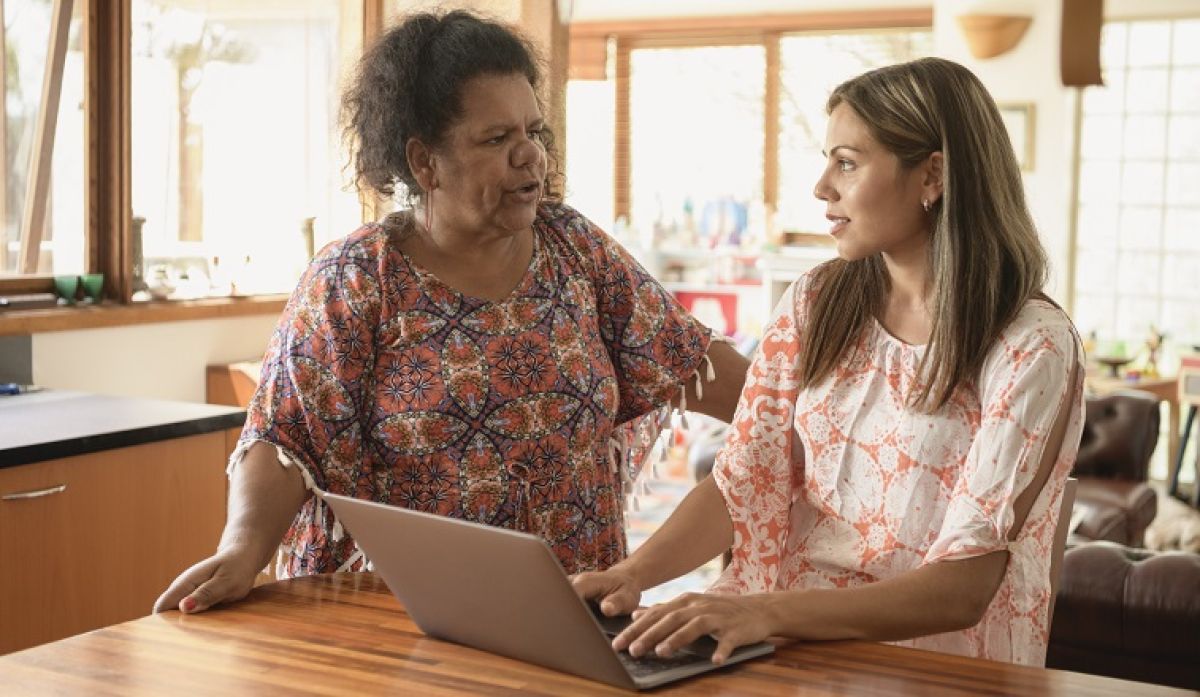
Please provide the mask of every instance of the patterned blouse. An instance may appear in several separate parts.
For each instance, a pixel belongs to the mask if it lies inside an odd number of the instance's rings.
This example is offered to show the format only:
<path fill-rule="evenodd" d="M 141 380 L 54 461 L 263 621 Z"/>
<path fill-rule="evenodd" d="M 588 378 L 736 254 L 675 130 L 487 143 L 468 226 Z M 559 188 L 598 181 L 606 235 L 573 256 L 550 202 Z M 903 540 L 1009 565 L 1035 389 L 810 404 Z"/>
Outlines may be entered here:
<path fill-rule="evenodd" d="M 550 544 L 568 573 L 606 568 L 626 556 L 623 483 L 641 462 L 629 449 L 636 427 L 646 434 L 683 381 L 699 369 L 711 336 L 611 238 L 565 204 L 542 204 L 534 224 L 534 249 L 527 273 L 506 299 L 494 302 L 463 295 L 411 262 L 380 225 L 370 224 L 324 249 L 311 263 L 284 311 L 264 358 L 260 386 L 251 403 L 231 472 L 252 442 L 263 441 L 276 445 L 281 462 L 299 464 L 307 487 L 538 534 Z M 303 506 L 283 542 L 278 573 L 281 577 L 363 568 L 362 555 L 316 496 Z"/>
<path fill-rule="evenodd" d="M 806 275 L 785 293 L 753 362 L 726 443 L 715 464 L 714 477 L 725 498 L 735 529 L 734 561 L 713 587 L 714 591 L 747 593 L 789 589 L 853 587 L 893 577 L 934 562 L 967 558 L 1007 549 L 1010 555 L 1003 580 L 981 622 L 970 629 L 897 642 L 908 646 L 1022 664 L 1044 665 L 1048 634 L 1050 552 L 1064 485 L 1075 458 L 1082 430 L 1083 384 L 1079 338 L 1065 313 L 1044 301 L 1030 301 L 1005 330 L 987 357 L 978 383 L 960 390 L 936 413 L 926 414 L 904 407 L 917 382 L 917 367 L 925 348 L 900 342 L 874 321 L 830 379 L 801 391 L 797 384 L 799 346 L 814 292 Z M 1070 410 L 1068 426 L 1051 474 L 1014 541 L 1009 541 L 1015 499 L 1034 479 L 1048 435 L 1062 407 Z M 803 451 L 803 458 L 789 458 L 793 447 Z"/>

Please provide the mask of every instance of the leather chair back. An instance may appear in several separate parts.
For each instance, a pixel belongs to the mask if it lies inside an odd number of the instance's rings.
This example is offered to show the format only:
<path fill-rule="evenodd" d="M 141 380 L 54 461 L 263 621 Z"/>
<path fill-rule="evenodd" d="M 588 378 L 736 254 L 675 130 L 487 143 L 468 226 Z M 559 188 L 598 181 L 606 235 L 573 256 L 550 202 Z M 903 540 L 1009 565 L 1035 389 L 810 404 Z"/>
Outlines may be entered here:
<path fill-rule="evenodd" d="M 1148 477 L 1148 463 L 1158 441 L 1160 429 L 1159 401 L 1156 397 L 1136 390 L 1122 390 L 1104 396 L 1090 397 L 1086 400 L 1086 416 L 1073 476 L 1145 482 Z"/>

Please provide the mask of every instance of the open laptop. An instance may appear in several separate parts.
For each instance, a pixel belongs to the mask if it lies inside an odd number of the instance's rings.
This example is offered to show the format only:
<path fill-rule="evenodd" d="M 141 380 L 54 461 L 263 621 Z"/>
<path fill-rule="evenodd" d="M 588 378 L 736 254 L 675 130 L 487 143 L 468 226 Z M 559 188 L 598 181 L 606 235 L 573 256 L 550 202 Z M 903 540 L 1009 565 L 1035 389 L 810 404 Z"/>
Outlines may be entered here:
<path fill-rule="evenodd" d="M 710 659 L 717 642 L 706 636 L 667 660 L 652 656 L 636 658 L 612 648 L 610 641 L 629 621 L 628 617 L 608 618 L 578 597 L 550 547 L 537 536 L 332 494 L 322 494 L 342 524 L 347 529 L 421 630 L 431 636 L 628 689 L 645 689 L 718 668 Z M 739 648 L 727 659 L 725 666 L 774 651 L 772 644 L 760 643 Z"/>

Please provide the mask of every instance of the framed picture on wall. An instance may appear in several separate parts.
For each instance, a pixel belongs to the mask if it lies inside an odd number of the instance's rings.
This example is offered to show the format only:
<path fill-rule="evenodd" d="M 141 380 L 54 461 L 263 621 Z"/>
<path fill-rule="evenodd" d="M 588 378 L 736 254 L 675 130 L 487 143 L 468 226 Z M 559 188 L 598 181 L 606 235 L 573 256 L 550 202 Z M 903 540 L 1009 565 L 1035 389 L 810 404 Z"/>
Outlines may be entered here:
<path fill-rule="evenodd" d="M 1021 170 L 1028 172 L 1034 170 L 1034 142 L 1035 108 L 1034 103 L 999 103 L 998 107 L 1003 121 L 1006 127 L 1016 155 L 1017 160 Z"/>

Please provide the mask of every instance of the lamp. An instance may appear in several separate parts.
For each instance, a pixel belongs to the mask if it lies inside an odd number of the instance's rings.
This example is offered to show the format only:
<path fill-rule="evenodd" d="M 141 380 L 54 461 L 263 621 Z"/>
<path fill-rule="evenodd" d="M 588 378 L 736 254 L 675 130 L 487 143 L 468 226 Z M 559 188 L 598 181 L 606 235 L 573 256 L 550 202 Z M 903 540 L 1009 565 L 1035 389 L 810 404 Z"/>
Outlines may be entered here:
<path fill-rule="evenodd" d="M 956 17 L 969 49 L 974 58 L 983 59 L 998 56 L 1012 49 L 1021 40 L 1032 21 L 1032 17 L 1021 15 L 982 14 L 966 14 Z"/>

